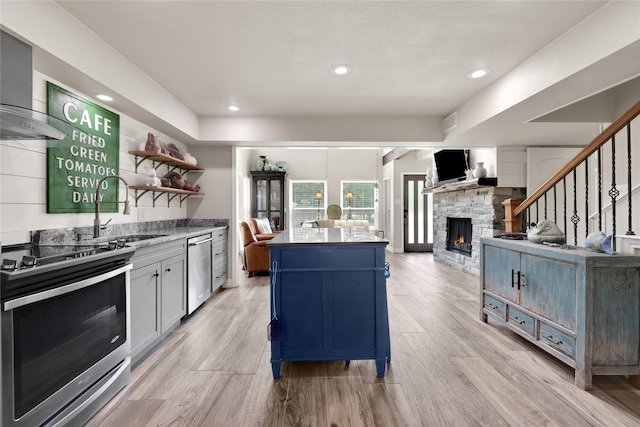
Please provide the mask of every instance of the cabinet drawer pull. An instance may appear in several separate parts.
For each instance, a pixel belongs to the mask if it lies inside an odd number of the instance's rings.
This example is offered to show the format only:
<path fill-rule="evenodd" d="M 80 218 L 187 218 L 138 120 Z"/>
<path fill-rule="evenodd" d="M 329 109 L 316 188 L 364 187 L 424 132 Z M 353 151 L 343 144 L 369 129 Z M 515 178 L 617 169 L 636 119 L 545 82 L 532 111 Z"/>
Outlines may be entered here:
<path fill-rule="evenodd" d="M 499 308 L 491 303 L 487 303 L 486 305 L 485 303 L 485 307 L 488 307 L 492 309 L 493 310 L 495 310 Z"/>
<path fill-rule="evenodd" d="M 516 316 L 509 316 L 509 320 L 510 319 L 519 324 L 522 324 L 520 325 L 527 323 L 523 320 L 521 320 Z"/>
<path fill-rule="evenodd" d="M 167 272 L 171 272 L 171 268 L 166 268 L 165 272 L 166 271 Z"/>
<path fill-rule="evenodd" d="M 161 275 L 157 272 L 156 271 L 153 275 L 153 277 L 158 277 Z"/>
<path fill-rule="evenodd" d="M 562 342 L 561 340 L 557 340 L 557 341 L 553 339 L 553 336 L 549 335 L 541 334 L 542 337 L 548 341 L 558 346 L 562 344 Z"/>

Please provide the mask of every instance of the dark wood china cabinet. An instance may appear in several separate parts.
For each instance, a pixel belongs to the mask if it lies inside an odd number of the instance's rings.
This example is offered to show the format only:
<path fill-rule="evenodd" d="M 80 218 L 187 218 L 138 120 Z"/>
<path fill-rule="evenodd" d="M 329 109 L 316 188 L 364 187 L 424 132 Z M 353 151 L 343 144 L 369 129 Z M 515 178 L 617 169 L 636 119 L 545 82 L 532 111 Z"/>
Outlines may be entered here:
<path fill-rule="evenodd" d="M 251 209 L 252 217 L 257 218 L 269 218 L 271 224 L 272 230 L 283 230 L 285 226 L 285 182 L 286 172 L 266 171 L 250 171 L 252 178 L 252 196 Z"/>

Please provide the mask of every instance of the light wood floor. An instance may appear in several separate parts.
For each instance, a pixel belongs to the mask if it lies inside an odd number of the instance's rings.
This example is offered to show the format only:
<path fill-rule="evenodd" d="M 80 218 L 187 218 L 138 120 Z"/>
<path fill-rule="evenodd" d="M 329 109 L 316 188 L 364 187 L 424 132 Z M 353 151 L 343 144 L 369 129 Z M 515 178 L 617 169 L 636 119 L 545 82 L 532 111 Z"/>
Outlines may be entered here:
<path fill-rule="evenodd" d="M 243 278 L 240 287 L 220 291 L 171 335 L 169 339 L 135 369 L 131 383 L 88 423 L 92 426 L 336 426 L 640 426 L 640 390 L 631 387 L 624 377 L 594 377 L 594 389 L 588 393 L 573 385 L 573 371 L 507 330 L 478 320 L 478 278 L 435 262 L 430 254 L 388 254 L 392 276 L 387 282 L 393 360 L 383 379 L 376 378 L 374 361 L 352 361 L 350 368 L 342 362 L 283 363 L 281 380 L 272 380 L 266 329 L 269 318 L 269 277 Z"/>

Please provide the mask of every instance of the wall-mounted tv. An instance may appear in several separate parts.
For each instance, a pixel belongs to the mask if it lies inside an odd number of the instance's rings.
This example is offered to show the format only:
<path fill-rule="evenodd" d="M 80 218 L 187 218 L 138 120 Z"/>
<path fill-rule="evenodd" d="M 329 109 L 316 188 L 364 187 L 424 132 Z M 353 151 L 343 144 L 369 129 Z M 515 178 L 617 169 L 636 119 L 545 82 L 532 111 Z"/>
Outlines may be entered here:
<path fill-rule="evenodd" d="M 438 178 L 438 183 L 442 184 L 452 182 L 462 181 L 466 179 L 466 171 L 468 168 L 468 150 L 458 149 L 445 149 L 434 153 L 435 164 Z"/>

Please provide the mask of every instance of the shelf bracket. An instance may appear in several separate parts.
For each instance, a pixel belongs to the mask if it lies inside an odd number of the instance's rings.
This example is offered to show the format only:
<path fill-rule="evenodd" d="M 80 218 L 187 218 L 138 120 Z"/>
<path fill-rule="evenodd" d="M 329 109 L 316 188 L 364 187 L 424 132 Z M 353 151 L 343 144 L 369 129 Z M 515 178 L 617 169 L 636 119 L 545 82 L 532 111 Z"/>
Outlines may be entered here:
<path fill-rule="evenodd" d="M 168 207 L 170 207 L 170 203 L 174 198 L 178 196 L 178 194 L 174 194 L 172 195 L 168 193 Z"/>
<path fill-rule="evenodd" d="M 135 196 L 136 208 L 138 207 L 138 203 L 141 197 L 149 191 L 150 190 L 144 190 L 139 193 L 140 190 L 135 189 Z"/>
<path fill-rule="evenodd" d="M 145 156 L 138 156 L 136 154 L 135 159 L 135 172 L 138 173 L 138 169 L 139 167 L 142 163 L 143 162 L 149 158 Z M 140 159 L 138 158 L 140 157 Z"/>
<path fill-rule="evenodd" d="M 156 203 L 157 200 L 161 197 L 163 193 L 162 192 L 158 192 L 157 196 L 155 190 L 153 193 L 153 202 L 152 206 L 155 207 Z"/>

